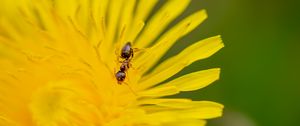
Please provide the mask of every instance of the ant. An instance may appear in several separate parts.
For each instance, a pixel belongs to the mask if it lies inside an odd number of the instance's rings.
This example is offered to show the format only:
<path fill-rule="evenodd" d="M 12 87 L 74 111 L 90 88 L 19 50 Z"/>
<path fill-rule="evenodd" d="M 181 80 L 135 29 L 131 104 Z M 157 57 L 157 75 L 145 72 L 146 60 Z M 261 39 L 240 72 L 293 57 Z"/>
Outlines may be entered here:
<path fill-rule="evenodd" d="M 120 69 L 115 75 L 116 78 L 118 82 L 118 84 L 122 84 L 122 81 L 123 83 L 126 77 L 126 71 L 129 69 L 130 65 L 130 60 L 133 58 L 134 54 L 133 55 L 133 50 L 132 46 L 130 42 L 127 42 L 123 47 L 121 51 L 121 58 L 125 60 L 121 61 L 122 65 L 121 63 Z"/>

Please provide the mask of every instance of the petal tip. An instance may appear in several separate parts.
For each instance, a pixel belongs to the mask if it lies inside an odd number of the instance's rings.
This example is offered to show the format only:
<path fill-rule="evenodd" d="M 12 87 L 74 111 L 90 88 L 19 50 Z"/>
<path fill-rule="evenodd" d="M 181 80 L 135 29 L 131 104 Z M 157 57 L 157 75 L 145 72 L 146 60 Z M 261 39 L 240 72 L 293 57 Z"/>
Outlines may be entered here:
<path fill-rule="evenodd" d="M 204 20 L 208 18 L 207 10 L 206 9 L 202 9 L 200 10 L 197 12 L 196 12 L 198 15 L 198 17 L 202 17 L 203 19 Z"/>

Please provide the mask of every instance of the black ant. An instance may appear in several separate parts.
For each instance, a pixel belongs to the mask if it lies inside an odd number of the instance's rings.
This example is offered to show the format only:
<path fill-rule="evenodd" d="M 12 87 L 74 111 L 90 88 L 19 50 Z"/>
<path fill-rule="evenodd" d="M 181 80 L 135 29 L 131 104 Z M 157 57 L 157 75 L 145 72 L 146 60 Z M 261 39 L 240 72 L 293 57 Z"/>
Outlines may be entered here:
<path fill-rule="evenodd" d="M 125 60 L 121 61 L 122 65 L 121 63 L 120 69 L 115 75 L 116 78 L 118 82 L 118 84 L 123 84 L 121 83 L 125 80 L 126 76 L 126 71 L 129 69 L 130 65 L 130 61 L 133 57 L 134 53 L 133 55 L 133 50 L 130 42 L 127 42 L 123 47 L 121 51 L 121 58 Z"/>
<path fill-rule="evenodd" d="M 121 61 L 118 61 L 121 63 L 120 70 L 115 74 L 116 80 L 117 78 L 118 84 L 120 84 L 125 83 L 133 93 L 133 94 L 137 95 L 130 86 L 126 83 L 124 81 L 126 77 L 126 73 L 130 66 L 131 66 L 130 62 L 133 57 L 134 54 L 132 53 L 134 52 L 130 42 L 127 42 L 123 47 L 121 51 L 121 58 L 125 60 Z"/>

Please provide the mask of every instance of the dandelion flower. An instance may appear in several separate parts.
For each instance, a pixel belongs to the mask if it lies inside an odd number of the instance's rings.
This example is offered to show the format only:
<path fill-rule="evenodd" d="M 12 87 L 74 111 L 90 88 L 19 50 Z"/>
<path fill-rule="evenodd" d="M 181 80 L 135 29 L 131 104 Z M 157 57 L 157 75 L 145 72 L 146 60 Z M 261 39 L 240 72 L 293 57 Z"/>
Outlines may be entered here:
<path fill-rule="evenodd" d="M 221 116 L 223 107 L 221 104 L 208 101 L 194 101 L 182 98 L 166 98 L 168 96 L 183 92 L 197 90 L 206 86 L 219 78 L 220 69 L 216 68 L 190 73 L 170 81 L 166 81 L 185 67 L 196 61 L 209 57 L 224 46 L 219 35 L 195 43 L 186 48 L 176 55 L 158 64 L 159 60 L 174 43 L 194 29 L 207 17 L 205 10 L 195 12 L 170 28 L 166 30 L 170 23 L 183 12 L 191 0 L 173 0 L 165 1 L 158 11 L 149 16 L 154 7 L 158 5 L 158 0 L 1 0 L 0 19 L 0 126 L 155 126 L 178 126 L 185 125 L 194 126 L 205 125 L 205 120 Z M 125 72 L 125 80 L 118 84 L 114 73 L 120 69 L 120 51 L 126 42 L 131 42 L 134 55 L 130 60 L 129 68 Z"/>

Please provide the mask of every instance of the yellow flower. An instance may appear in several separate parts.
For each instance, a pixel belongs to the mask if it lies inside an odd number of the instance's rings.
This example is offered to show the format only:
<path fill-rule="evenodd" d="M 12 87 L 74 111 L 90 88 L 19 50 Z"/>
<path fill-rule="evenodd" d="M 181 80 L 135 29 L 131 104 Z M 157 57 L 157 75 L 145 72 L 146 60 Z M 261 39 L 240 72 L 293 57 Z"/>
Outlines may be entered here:
<path fill-rule="evenodd" d="M 154 7 L 158 4 L 158 0 L 20 0 L 1 0 L 0 17 L 0 126 L 155 126 L 160 125 L 165 126 L 200 126 L 205 124 L 205 120 L 221 116 L 223 105 L 208 101 L 196 101 L 180 98 L 166 98 L 165 96 L 173 95 L 181 92 L 197 90 L 206 86 L 219 78 L 220 68 L 215 68 L 191 73 L 169 81 L 167 80 L 185 67 L 198 60 L 209 57 L 224 46 L 219 35 L 196 42 L 179 53 L 157 65 L 158 61 L 175 42 L 197 27 L 207 16 L 205 10 L 195 12 L 164 32 L 171 22 L 182 13 L 189 4 L 190 0 L 173 0 L 165 1 L 162 6 L 153 16 L 149 16 Z M 120 58 L 120 51 L 126 42 L 131 42 L 134 51 L 124 82 L 118 84 L 115 75 L 124 59 Z"/>

